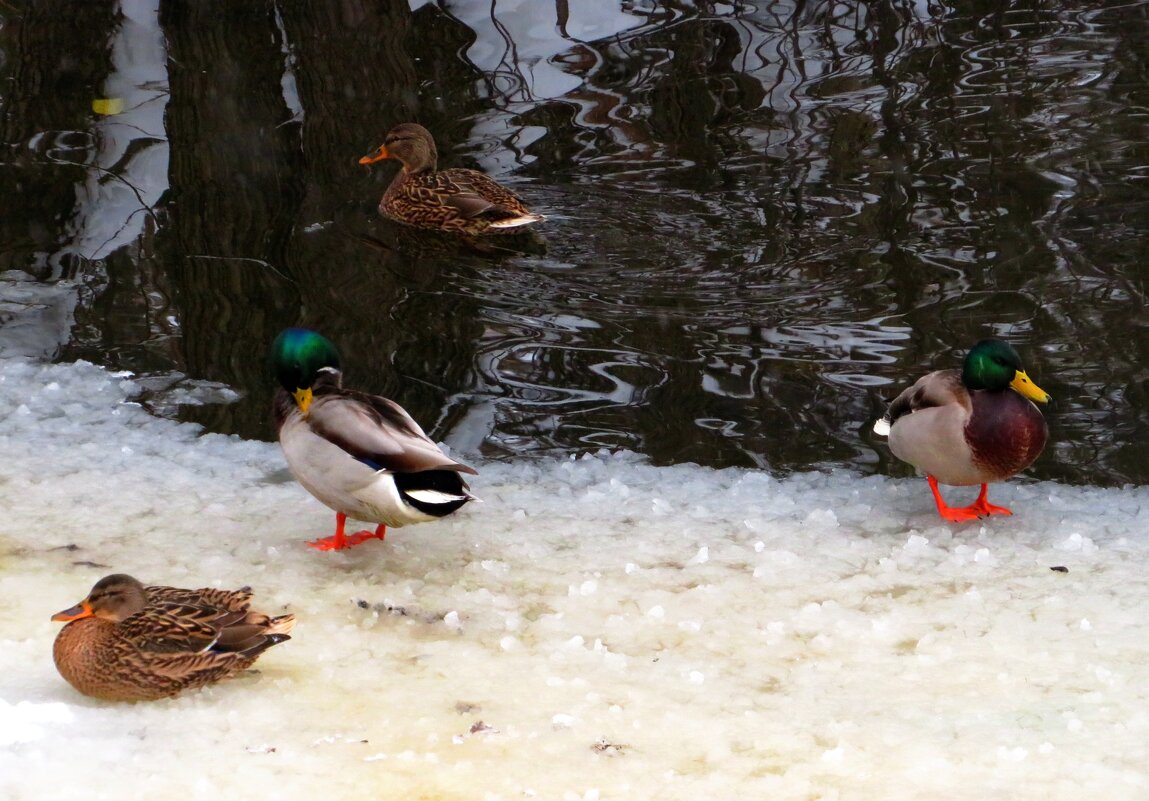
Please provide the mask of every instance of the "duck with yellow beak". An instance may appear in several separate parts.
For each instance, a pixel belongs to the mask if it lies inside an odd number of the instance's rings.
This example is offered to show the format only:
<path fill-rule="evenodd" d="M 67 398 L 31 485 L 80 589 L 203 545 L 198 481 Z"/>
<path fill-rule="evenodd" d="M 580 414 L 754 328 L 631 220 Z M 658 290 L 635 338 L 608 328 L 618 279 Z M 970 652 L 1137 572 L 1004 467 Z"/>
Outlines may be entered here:
<path fill-rule="evenodd" d="M 448 458 L 402 407 L 387 398 L 343 388 L 339 354 L 332 342 L 316 332 L 300 328 L 288 328 L 275 339 L 271 353 L 272 369 L 279 383 L 273 402 L 275 427 L 291 473 L 315 497 L 337 513 L 335 534 L 307 544 L 321 550 L 345 549 L 372 537 L 383 539 L 387 528 L 443 518 L 474 499 L 460 473 L 477 474 L 474 469 Z M 347 536 L 344 529 L 347 517 L 378 524 L 374 532 L 364 530 Z"/>
<path fill-rule="evenodd" d="M 977 343 L 967 354 L 962 369 L 940 370 L 927 374 L 896 397 L 873 429 L 879 436 L 887 436 L 891 452 L 927 475 L 939 514 L 948 521 L 960 522 L 997 514 L 1012 514 L 1011 510 L 987 502 L 988 484 L 1009 478 L 1031 465 L 1044 449 L 1048 435 L 1047 423 L 1034 403 L 1047 403 L 1052 397 L 1029 379 L 1014 348 L 1001 340 L 988 339 Z M 968 507 L 949 507 L 938 489 L 938 483 L 963 487 L 981 484 L 978 499 Z"/>

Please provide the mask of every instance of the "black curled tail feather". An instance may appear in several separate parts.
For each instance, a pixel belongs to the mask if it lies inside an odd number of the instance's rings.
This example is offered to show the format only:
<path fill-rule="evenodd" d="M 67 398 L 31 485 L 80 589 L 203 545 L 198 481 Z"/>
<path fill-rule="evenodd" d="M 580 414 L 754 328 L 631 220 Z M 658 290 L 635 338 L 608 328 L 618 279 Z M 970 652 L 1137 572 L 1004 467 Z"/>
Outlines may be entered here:
<path fill-rule="evenodd" d="M 465 482 L 459 473 L 453 470 L 431 470 L 411 473 L 394 473 L 394 480 L 397 488 L 404 501 L 419 511 L 432 516 L 441 517 L 451 514 L 472 499 Z M 446 496 L 442 501 L 429 501 L 412 494 L 420 491 L 437 493 Z"/>

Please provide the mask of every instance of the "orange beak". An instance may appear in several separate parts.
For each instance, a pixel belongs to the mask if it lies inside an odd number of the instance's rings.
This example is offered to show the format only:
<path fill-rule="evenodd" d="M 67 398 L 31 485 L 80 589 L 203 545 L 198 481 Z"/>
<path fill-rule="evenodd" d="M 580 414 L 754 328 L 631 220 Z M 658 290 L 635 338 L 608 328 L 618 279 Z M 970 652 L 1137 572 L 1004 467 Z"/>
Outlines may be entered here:
<path fill-rule="evenodd" d="M 359 159 L 359 164 L 364 165 L 375 163 L 379 161 L 387 159 L 391 157 L 385 145 L 382 145 L 372 153 Z"/>
<path fill-rule="evenodd" d="M 89 602 L 86 598 L 79 604 L 75 606 L 57 613 L 50 618 L 54 621 L 67 622 L 93 616 L 93 611 Z"/>

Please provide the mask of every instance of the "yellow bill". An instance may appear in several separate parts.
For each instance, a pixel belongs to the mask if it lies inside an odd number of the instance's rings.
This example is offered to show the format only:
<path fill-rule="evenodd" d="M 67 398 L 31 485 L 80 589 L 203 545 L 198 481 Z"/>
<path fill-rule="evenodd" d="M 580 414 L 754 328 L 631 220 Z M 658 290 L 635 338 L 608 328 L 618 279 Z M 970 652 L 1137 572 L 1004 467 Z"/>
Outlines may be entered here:
<path fill-rule="evenodd" d="M 313 398 L 313 391 L 309 388 L 301 388 L 296 390 L 292 393 L 300 410 L 306 415 Z"/>
<path fill-rule="evenodd" d="M 1025 397 L 1037 403 L 1046 403 L 1052 400 L 1052 396 L 1033 383 L 1023 370 L 1018 370 L 1010 384 L 1011 387 Z"/>

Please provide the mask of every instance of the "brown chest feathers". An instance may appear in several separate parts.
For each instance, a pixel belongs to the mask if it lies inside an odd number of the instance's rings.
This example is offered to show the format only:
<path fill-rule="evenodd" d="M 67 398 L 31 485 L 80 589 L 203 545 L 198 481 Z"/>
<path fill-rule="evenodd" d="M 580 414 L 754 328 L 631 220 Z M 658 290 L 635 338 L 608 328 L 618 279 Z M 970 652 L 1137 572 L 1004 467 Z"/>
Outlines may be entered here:
<path fill-rule="evenodd" d="M 1008 478 L 1032 464 L 1044 449 L 1048 436 L 1048 427 L 1043 417 L 1034 404 L 1011 389 L 1000 392 L 971 391 L 972 413 L 965 429 L 965 438 L 971 449 L 975 463 L 998 480 Z"/>

